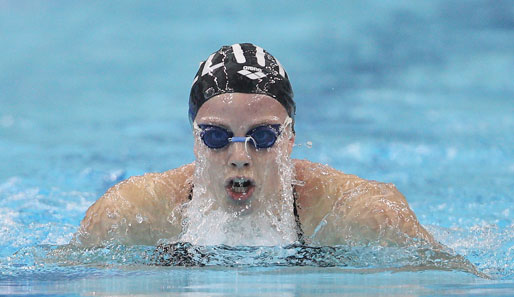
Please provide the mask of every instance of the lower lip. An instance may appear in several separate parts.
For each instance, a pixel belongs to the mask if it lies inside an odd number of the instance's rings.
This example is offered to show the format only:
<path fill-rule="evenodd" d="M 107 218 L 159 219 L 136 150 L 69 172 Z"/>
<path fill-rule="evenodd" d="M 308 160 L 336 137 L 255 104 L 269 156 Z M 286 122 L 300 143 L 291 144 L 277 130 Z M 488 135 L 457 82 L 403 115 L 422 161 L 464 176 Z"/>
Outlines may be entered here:
<path fill-rule="evenodd" d="M 240 202 L 244 202 L 250 198 L 253 193 L 255 189 L 255 186 L 251 185 L 252 186 L 249 186 L 246 192 L 237 192 L 233 191 L 231 186 L 227 186 L 226 188 L 227 194 L 228 192 L 229 197 L 235 201 Z"/>

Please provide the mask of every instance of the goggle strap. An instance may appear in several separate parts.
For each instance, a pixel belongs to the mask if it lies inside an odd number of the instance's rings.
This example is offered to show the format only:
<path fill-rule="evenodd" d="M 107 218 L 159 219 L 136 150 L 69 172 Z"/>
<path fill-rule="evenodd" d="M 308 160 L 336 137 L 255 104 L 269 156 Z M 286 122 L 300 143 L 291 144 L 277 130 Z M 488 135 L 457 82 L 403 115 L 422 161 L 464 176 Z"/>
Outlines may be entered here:
<path fill-rule="evenodd" d="M 253 143 L 255 145 L 253 146 L 257 148 L 257 144 L 254 138 L 250 136 L 247 136 L 245 142 L 245 150 L 247 153 L 248 155 L 248 148 L 247 146 L 249 140 L 250 142 L 250 139 Z"/>

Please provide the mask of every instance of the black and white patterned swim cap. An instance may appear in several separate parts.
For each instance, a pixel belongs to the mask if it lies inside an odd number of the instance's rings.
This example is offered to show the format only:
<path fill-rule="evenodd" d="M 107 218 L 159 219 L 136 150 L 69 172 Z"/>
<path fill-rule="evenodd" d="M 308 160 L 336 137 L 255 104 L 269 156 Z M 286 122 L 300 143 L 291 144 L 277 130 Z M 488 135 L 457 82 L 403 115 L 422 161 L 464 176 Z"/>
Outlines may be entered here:
<path fill-rule="evenodd" d="M 209 56 L 207 60 L 201 63 L 198 71 L 194 79 L 190 94 L 189 105 L 189 120 L 193 122 L 200 107 L 208 100 L 217 95 L 225 93 L 251 93 L 268 95 L 281 103 L 284 107 L 290 117 L 294 119 L 295 111 L 295 104 L 293 100 L 294 95 L 292 89 L 288 76 L 285 70 L 278 60 L 262 48 L 250 43 L 241 43 L 222 47 L 217 51 Z"/>

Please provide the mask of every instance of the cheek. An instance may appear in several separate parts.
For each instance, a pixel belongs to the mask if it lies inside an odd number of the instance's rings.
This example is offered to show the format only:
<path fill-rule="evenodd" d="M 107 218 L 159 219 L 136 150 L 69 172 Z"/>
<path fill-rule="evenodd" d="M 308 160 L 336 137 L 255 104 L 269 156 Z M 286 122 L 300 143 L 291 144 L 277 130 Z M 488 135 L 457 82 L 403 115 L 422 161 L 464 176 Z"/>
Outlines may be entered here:
<path fill-rule="evenodd" d="M 215 151 L 201 145 L 195 145 L 195 153 L 196 161 L 199 167 L 203 169 L 202 171 L 208 175 L 210 179 L 222 178 L 224 176 L 219 172 L 224 172 L 225 164 L 225 153 L 222 151 Z"/>
<path fill-rule="evenodd" d="M 206 168 L 217 173 L 216 176 L 220 175 L 219 173 L 224 171 L 225 165 L 225 160 L 224 155 L 223 153 L 215 152 L 208 152 L 204 155 L 207 161 L 208 160 L 206 163 Z"/>
<path fill-rule="evenodd" d="M 262 177 L 264 182 L 268 187 L 274 191 L 280 187 L 282 178 L 285 168 L 288 168 L 291 161 L 290 159 L 289 146 L 289 141 L 285 141 L 284 139 L 280 139 L 275 145 L 275 146 L 268 151 L 264 152 L 260 158 L 260 162 L 255 163 L 260 163 L 259 167 L 259 171 L 263 173 Z"/>
<path fill-rule="evenodd" d="M 268 186 L 272 186 L 278 182 L 279 168 L 277 161 L 277 153 L 271 149 L 269 152 L 265 152 L 254 154 L 256 155 L 253 159 L 253 166 L 255 174 L 260 177 L 261 181 Z"/>
<path fill-rule="evenodd" d="M 274 168 L 278 168 L 278 163 L 287 162 L 288 156 L 290 155 L 289 150 L 290 142 L 283 138 L 279 138 L 275 143 L 273 147 L 269 149 L 263 149 L 255 154 L 257 163 L 261 163 L 266 165 L 264 166 L 270 166 Z"/>

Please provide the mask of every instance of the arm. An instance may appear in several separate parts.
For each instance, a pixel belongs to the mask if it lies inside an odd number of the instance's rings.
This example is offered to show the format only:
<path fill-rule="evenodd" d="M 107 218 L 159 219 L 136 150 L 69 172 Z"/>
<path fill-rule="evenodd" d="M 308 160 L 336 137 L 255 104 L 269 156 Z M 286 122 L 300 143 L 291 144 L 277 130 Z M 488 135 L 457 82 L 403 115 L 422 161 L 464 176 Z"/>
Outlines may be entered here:
<path fill-rule="evenodd" d="M 394 185 L 365 180 L 353 175 L 345 174 L 327 166 L 307 161 L 295 160 L 295 164 L 297 179 L 303 182 L 303 186 L 297 186 L 300 208 L 299 213 L 302 220 L 302 226 L 307 236 L 312 236 L 313 240 L 326 245 L 376 242 L 383 245 L 405 245 L 414 240 L 422 240 L 433 245 L 438 245 L 431 235 L 420 225 L 415 215 L 409 207 L 405 197 L 398 191 Z"/>
<path fill-rule="evenodd" d="M 305 235 L 311 238 L 314 244 L 325 245 L 339 245 L 344 244 L 355 245 L 377 244 L 388 246 L 407 246 L 414 243 L 418 247 L 416 251 L 424 261 L 418 266 L 407 266 L 398 270 L 415 270 L 436 269 L 447 270 L 456 269 L 472 273 L 478 276 L 488 278 L 488 276 L 478 271 L 474 265 L 462 256 L 455 254 L 439 243 L 423 228 L 410 208 L 404 196 L 398 191 L 394 185 L 365 180 L 353 175 L 345 174 L 327 166 L 302 160 L 295 160 L 296 178 L 302 185 L 296 187 L 298 196 L 299 213 Z"/>
<path fill-rule="evenodd" d="M 191 179 L 194 169 L 194 164 L 190 164 L 162 173 L 154 173 L 130 178 L 112 187 L 88 209 L 79 229 L 72 242 L 84 246 L 95 246 L 104 245 L 110 242 L 117 242 L 123 244 L 138 244 L 155 245 L 160 238 L 170 238 L 178 235 L 181 231 L 181 211 L 180 207 L 187 199 Z"/>
<path fill-rule="evenodd" d="M 331 222 L 336 226 L 345 223 L 351 226 L 361 234 L 361 240 L 368 241 L 376 241 L 383 245 L 407 245 L 413 242 L 413 240 L 419 240 L 428 243 L 432 246 L 440 246 L 428 232 L 421 225 L 413 212 L 410 208 L 405 198 L 397 189 L 393 184 L 388 184 L 371 181 L 361 180 L 355 189 L 345 191 L 341 197 L 334 205 L 335 215 L 345 218 L 342 220 L 335 219 Z"/>

